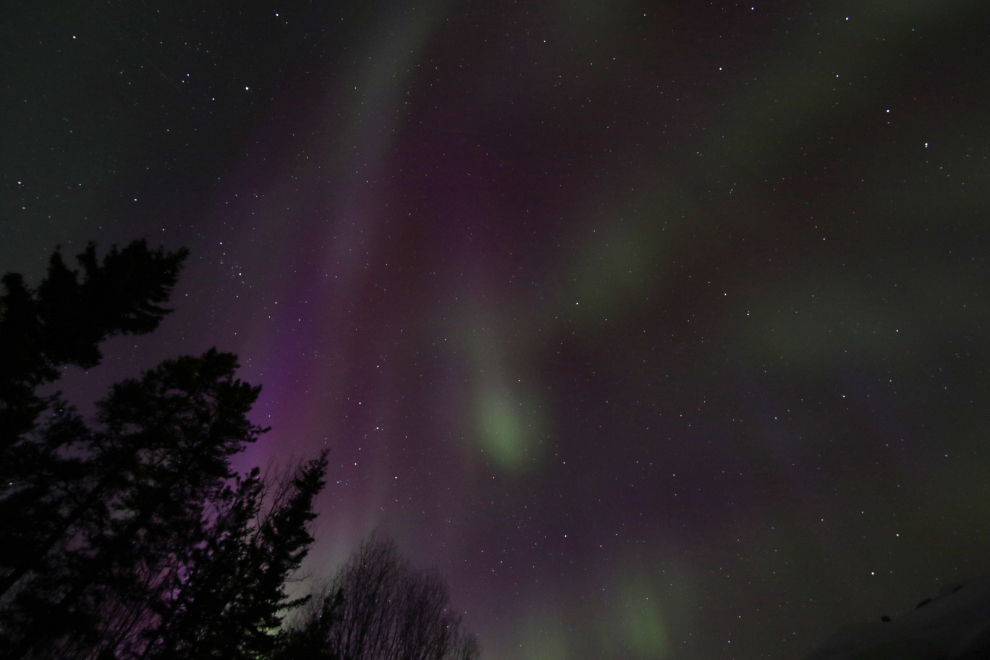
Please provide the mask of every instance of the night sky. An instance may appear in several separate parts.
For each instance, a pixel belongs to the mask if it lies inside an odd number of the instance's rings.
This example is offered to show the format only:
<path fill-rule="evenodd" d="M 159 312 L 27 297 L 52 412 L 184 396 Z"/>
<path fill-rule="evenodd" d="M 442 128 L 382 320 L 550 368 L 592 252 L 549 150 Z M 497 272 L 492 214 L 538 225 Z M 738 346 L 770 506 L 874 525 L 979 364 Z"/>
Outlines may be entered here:
<path fill-rule="evenodd" d="M 94 239 L 103 249 L 138 238 L 193 250 L 171 300 L 176 310 L 153 335 L 108 341 L 104 365 L 87 373 L 69 368 L 60 387 L 87 412 L 110 384 L 170 357 L 217 348 L 239 354 L 243 379 L 265 387 L 252 417 L 274 429 L 237 459 L 239 469 L 333 450 L 309 569 L 329 571 L 374 531 L 392 538 L 417 565 L 437 565 L 489 660 L 801 658 L 841 625 L 909 608 L 944 582 L 990 572 L 990 83 L 990 3 L 973 0 L 871 0 L 766 2 L 612 1 L 121 2 L 9 2 L 0 19 L 0 267 L 37 283 L 56 244 L 70 257 Z"/>

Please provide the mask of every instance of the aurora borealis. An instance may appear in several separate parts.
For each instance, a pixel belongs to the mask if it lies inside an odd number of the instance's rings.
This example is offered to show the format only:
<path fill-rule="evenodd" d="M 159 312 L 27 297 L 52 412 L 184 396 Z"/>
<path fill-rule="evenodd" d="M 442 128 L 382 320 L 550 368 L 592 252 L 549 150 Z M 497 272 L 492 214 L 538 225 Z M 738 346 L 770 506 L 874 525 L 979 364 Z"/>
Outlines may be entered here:
<path fill-rule="evenodd" d="M 890 0 L 735 3 L 601 1 L 506 2 L 110 2 L 19 4 L 0 17 L 0 271 L 18 271 L 36 284 L 54 245 L 73 256 L 92 238 L 102 249 L 140 237 L 193 251 L 170 304 L 176 310 L 152 336 L 110 340 L 104 364 L 88 373 L 68 370 L 60 388 L 84 410 L 113 383 L 170 357 L 217 348 L 240 355 L 243 379 L 264 387 L 253 417 L 273 430 L 242 457 L 243 467 L 333 450 L 310 569 L 319 573 L 343 560 L 373 531 L 392 537 L 416 564 L 437 566 L 489 660 L 801 658 L 842 625 L 905 609 L 941 583 L 990 572 L 990 299 L 990 85 L 990 6 L 975 0 Z"/>

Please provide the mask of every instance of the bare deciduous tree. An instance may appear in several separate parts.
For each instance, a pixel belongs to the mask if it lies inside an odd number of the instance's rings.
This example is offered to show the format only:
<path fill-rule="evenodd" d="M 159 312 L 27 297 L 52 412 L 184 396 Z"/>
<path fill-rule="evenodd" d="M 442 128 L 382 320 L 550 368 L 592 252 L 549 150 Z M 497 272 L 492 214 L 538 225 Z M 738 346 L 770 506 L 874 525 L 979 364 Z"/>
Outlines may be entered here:
<path fill-rule="evenodd" d="M 481 655 L 475 637 L 465 631 L 461 616 L 450 607 L 449 590 L 436 571 L 413 568 L 398 552 L 394 542 L 370 539 L 318 593 L 299 618 L 288 636 L 279 660 L 475 660 Z"/>

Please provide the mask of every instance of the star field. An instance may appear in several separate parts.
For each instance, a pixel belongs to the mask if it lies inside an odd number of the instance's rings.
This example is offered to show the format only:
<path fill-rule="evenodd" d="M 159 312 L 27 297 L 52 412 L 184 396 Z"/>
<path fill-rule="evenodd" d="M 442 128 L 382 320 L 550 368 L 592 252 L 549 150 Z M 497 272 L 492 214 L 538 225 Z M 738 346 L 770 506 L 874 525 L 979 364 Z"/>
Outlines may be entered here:
<path fill-rule="evenodd" d="M 333 449 L 310 568 L 319 572 L 342 561 L 373 531 L 392 537 L 416 564 L 437 566 L 489 659 L 800 658 L 842 625 L 910 607 L 919 593 L 990 570 L 985 551 L 990 521 L 988 230 L 990 156 L 988 10 L 974 0 L 836 2 L 428 2 L 120 3 L 113 0 L 88 7 L 59 2 L 13 8 L 0 23 L 0 267 L 37 282 L 55 245 L 74 255 L 92 238 L 102 249 L 138 238 L 192 249 L 167 318 L 153 336 L 110 340 L 101 368 L 67 372 L 59 387 L 85 411 L 111 383 L 174 356 L 217 347 L 240 355 L 242 379 L 264 387 L 253 417 L 274 429 L 240 458 L 242 468 Z"/>

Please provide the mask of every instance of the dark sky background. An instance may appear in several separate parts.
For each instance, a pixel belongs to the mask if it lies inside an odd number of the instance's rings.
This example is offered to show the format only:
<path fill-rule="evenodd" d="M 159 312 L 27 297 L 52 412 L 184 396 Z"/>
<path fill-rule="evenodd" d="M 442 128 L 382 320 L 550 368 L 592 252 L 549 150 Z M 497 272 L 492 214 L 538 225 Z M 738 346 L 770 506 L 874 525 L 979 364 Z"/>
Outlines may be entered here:
<path fill-rule="evenodd" d="M 86 410 L 114 382 L 171 357 L 217 347 L 240 355 L 244 380 L 265 386 L 253 417 L 274 429 L 238 461 L 242 468 L 333 449 L 310 568 L 323 572 L 343 559 L 374 530 L 393 538 L 416 564 L 438 566 L 489 660 L 800 658 L 843 624 L 909 608 L 944 582 L 990 571 L 990 324 L 990 83 L 990 3 L 973 0 L 862 0 L 770 2 L 612 1 L 121 2 L 9 2 L 0 21 L 0 267 L 38 281 L 56 244 L 73 256 L 92 238 L 103 248 L 140 238 L 193 251 L 172 299 L 176 310 L 152 336 L 111 340 L 98 370 L 68 370 L 61 387 Z"/>

